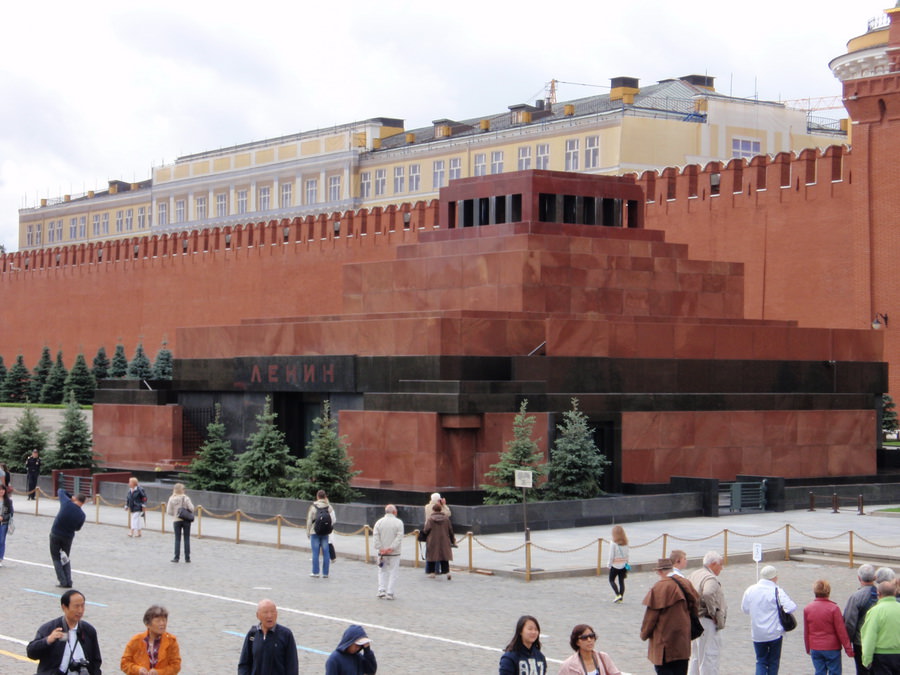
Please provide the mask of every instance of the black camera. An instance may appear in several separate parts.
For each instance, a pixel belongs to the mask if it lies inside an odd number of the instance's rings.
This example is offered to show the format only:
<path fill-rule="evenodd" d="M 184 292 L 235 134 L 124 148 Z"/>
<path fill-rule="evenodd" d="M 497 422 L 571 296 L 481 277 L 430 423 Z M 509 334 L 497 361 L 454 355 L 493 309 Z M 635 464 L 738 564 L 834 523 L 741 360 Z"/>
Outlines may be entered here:
<path fill-rule="evenodd" d="M 85 659 L 71 660 L 68 666 L 68 673 L 75 673 L 78 675 L 91 675 L 88 669 L 89 661 Z"/>

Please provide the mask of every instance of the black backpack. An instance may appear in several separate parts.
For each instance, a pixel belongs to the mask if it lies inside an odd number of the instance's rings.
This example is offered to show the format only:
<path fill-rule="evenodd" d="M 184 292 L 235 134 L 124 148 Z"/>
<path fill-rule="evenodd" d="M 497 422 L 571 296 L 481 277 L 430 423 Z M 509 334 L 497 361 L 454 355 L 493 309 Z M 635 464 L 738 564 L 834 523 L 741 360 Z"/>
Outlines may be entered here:
<path fill-rule="evenodd" d="M 333 524 L 331 515 L 328 506 L 324 507 L 316 507 L 317 511 L 313 526 L 314 534 L 321 536 L 325 536 L 331 534 L 333 530 Z"/>

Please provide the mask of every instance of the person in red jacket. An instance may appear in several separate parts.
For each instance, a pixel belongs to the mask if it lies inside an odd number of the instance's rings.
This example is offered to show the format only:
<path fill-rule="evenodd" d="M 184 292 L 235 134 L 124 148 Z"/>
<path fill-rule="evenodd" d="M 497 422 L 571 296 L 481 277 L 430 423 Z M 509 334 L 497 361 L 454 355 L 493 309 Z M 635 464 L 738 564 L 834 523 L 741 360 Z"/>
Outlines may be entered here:
<path fill-rule="evenodd" d="M 810 654 L 816 675 L 842 675 L 840 650 L 842 646 L 848 656 L 852 658 L 854 653 L 839 606 L 829 599 L 831 590 L 829 582 L 825 580 L 817 580 L 813 587 L 815 599 L 804 608 L 804 641 L 806 652 Z"/>

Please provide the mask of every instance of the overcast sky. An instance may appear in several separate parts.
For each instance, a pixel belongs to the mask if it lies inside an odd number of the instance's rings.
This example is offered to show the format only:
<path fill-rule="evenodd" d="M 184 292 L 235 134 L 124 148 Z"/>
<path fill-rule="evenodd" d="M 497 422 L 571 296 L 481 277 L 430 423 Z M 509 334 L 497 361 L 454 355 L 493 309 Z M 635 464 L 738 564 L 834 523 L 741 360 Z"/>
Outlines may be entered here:
<path fill-rule="evenodd" d="M 840 95 L 840 85 L 826 64 L 845 50 L 847 40 L 865 32 L 868 21 L 893 4 L 888 0 L 824 1 L 759 0 L 755 3 L 567 0 L 519 3 L 463 0 L 450 3 L 393 0 L 326 2 L 162 0 L 143 7 L 93 0 L 71 3 L 34 1 L 5 3 L 0 31 L 0 243 L 17 250 L 17 209 L 37 205 L 40 199 L 104 188 L 110 179 L 133 181 L 150 178 L 151 168 L 183 155 L 378 116 L 403 118 L 410 129 L 443 117 L 459 119 L 503 111 L 508 106 L 541 98 L 550 79 L 560 80 L 559 101 L 608 91 L 610 77 L 631 75 L 645 83 L 695 73 L 713 76 L 720 93 L 773 100 Z"/>

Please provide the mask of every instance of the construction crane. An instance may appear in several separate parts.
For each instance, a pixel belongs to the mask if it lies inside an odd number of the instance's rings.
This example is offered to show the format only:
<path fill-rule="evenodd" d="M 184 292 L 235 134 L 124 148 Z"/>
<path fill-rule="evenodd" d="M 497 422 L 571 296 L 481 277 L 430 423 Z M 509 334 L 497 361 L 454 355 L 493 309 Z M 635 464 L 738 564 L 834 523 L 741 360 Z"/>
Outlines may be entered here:
<path fill-rule="evenodd" d="M 801 110 L 808 112 L 839 109 L 844 109 L 842 97 L 838 96 L 829 96 L 825 97 L 818 97 L 795 99 L 785 100 L 781 101 L 786 107 Z"/>

